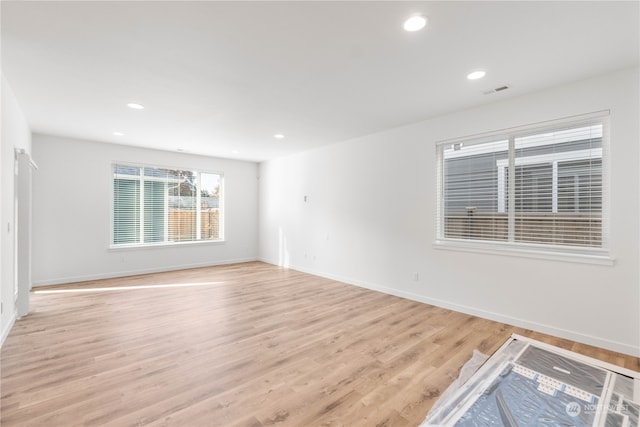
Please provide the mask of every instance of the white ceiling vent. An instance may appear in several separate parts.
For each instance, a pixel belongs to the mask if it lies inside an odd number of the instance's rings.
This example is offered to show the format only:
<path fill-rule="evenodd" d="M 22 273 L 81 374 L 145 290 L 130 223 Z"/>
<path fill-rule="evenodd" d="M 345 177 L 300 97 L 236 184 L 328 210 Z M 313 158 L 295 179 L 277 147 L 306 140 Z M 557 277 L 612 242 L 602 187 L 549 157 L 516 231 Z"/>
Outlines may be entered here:
<path fill-rule="evenodd" d="M 511 88 L 510 87 L 509 85 L 504 85 L 499 87 L 483 92 L 483 94 L 487 95 L 503 91 L 504 91 Z"/>

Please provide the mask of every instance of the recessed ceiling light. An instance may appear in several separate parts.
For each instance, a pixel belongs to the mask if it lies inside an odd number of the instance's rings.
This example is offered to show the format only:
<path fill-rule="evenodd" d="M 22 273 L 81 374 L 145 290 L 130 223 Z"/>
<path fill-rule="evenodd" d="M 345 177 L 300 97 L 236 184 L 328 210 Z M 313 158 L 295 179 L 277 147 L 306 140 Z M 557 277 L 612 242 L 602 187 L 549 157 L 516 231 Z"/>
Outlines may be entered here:
<path fill-rule="evenodd" d="M 482 78 L 486 75 L 486 72 L 484 71 L 478 70 L 472 72 L 467 75 L 467 79 L 472 80 L 474 80 Z"/>
<path fill-rule="evenodd" d="M 237 150 L 234 150 L 233 149 L 232 154 L 238 154 L 241 153 Z"/>
<path fill-rule="evenodd" d="M 420 15 L 415 15 L 405 20 L 403 27 L 406 31 L 411 32 L 419 31 L 425 27 L 427 23 L 427 17 Z"/>
<path fill-rule="evenodd" d="M 274 134 L 273 137 L 277 139 L 281 139 L 285 138 L 285 135 L 278 133 L 279 134 Z"/>
<path fill-rule="evenodd" d="M 179 152 L 185 152 L 185 149 L 181 148 L 176 148 L 176 151 Z"/>
<path fill-rule="evenodd" d="M 116 131 L 114 132 L 113 133 L 114 136 L 118 136 L 119 137 L 124 136 L 124 133 Z"/>
<path fill-rule="evenodd" d="M 140 110 L 146 108 L 142 105 L 137 103 L 129 103 L 126 105 L 130 108 L 134 109 L 138 109 Z"/>

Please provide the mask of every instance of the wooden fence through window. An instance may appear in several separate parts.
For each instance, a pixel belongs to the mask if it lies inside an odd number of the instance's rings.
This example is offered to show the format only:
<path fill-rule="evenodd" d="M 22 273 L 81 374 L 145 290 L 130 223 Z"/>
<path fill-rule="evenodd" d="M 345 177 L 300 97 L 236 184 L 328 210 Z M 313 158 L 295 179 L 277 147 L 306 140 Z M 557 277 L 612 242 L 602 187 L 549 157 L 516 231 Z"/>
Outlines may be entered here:
<path fill-rule="evenodd" d="M 169 241 L 191 241 L 196 240 L 197 225 L 196 220 L 197 212 L 194 210 L 170 210 L 168 215 L 169 227 Z M 218 209 L 201 210 L 201 227 L 200 240 L 218 240 L 220 235 L 219 220 L 220 213 Z"/>
<path fill-rule="evenodd" d="M 600 247 L 602 243 L 602 221 L 600 216 L 584 214 L 552 214 L 540 213 L 528 214 L 518 214 L 515 219 L 515 241 L 520 242 L 578 246 Z M 508 219 L 506 214 L 474 214 L 448 215 L 445 218 L 445 237 L 470 240 L 507 241 L 508 237 Z"/>

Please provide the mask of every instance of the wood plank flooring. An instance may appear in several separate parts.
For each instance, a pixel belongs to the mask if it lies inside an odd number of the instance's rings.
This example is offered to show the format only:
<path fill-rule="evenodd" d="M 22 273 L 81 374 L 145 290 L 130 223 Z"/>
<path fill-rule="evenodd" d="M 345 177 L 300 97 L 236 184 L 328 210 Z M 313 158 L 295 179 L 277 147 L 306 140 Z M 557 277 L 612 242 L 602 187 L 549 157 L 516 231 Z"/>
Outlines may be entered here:
<path fill-rule="evenodd" d="M 256 262 L 41 288 L 32 294 L 32 314 L 16 322 L 1 351 L 1 427 L 22 426 L 305 426 L 418 426 L 442 391 L 452 382 L 475 348 L 490 355 L 514 332 L 639 371 L 639 359 L 372 291 L 291 270 Z"/>

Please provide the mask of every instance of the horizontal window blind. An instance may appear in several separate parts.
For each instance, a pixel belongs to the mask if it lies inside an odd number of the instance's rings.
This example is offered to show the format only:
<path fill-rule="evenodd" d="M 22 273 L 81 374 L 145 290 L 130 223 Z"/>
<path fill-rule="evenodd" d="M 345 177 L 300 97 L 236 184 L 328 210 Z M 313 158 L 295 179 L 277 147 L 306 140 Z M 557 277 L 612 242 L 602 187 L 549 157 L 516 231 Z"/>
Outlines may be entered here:
<path fill-rule="evenodd" d="M 606 129 L 604 119 L 598 119 L 530 129 L 525 132 L 515 130 L 489 138 L 438 144 L 439 195 L 438 230 L 439 239 L 496 242 L 507 244 L 570 248 L 604 248 L 603 211 L 605 198 L 603 180 L 603 154 L 606 150 Z"/>
<path fill-rule="evenodd" d="M 113 242 L 116 244 L 126 244 L 135 243 L 140 240 L 140 226 L 139 222 L 140 210 L 140 181 L 136 180 L 132 180 L 124 174 L 117 171 L 114 171 L 113 188 L 114 205 L 113 214 Z"/>
<path fill-rule="evenodd" d="M 444 201 L 445 215 L 444 219 L 445 237 L 478 240 L 506 241 L 508 236 L 507 229 L 507 217 L 505 212 L 500 212 L 498 206 L 503 196 L 499 193 L 499 181 L 504 179 L 505 175 L 499 175 L 499 171 L 496 165 L 499 161 L 507 159 L 508 154 L 508 140 L 480 143 L 456 144 L 445 150 L 444 173 L 444 184 L 445 188 Z"/>
<path fill-rule="evenodd" d="M 112 245 L 137 245 L 160 244 L 222 239 L 221 202 L 222 178 L 221 174 L 196 171 L 121 164 L 113 164 L 113 208 Z"/>
<path fill-rule="evenodd" d="M 144 242 L 149 243 L 164 242 L 166 238 L 164 231 L 167 220 L 165 202 L 165 194 L 167 186 L 167 182 L 157 181 L 144 181 Z"/>
<path fill-rule="evenodd" d="M 515 138 L 515 198 L 515 241 L 574 246 L 601 247 L 602 243 L 602 124 L 574 127 L 550 132 L 539 133 L 524 137 Z"/>

